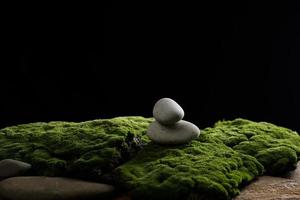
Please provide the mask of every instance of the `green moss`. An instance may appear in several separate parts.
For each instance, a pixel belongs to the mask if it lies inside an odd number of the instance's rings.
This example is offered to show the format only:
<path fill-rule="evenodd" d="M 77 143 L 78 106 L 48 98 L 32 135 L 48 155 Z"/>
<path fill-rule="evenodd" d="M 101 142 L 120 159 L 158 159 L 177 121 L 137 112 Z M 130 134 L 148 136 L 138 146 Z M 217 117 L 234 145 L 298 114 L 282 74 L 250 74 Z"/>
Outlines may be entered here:
<path fill-rule="evenodd" d="M 239 152 L 235 151 L 223 144 L 209 143 L 194 141 L 187 145 L 166 147 L 153 144 L 150 144 L 138 153 L 135 158 L 117 168 L 116 173 L 119 178 L 119 185 L 127 190 L 131 190 L 134 198 L 139 199 L 185 199 L 193 192 L 206 198 L 212 196 L 216 199 L 227 199 L 238 194 L 238 187 L 246 182 L 248 182 L 263 172 L 263 167 L 257 160 L 250 156 L 242 156 Z"/>
<path fill-rule="evenodd" d="M 257 176 L 267 173 L 275 175 L 281 174 L 293 169 L 298 161 L 300 153 L 300 138 L 297 133 L 285 128 L 264 122 L 258 123 L 242 119 L 237 119 L 232 121 L 224 121 L 216 123 L 213 128 L 207 128 L 202 131 L 200 137 L 189 144 L 177 146 L 161 146 L 150 143 L 142 150 L 130 161 L 118 167 L 115 171 L 119 186 L 130 192 L 134 199 L 202 199 L 200 200 L 209 199 L 217 200 L 230 199 L 240 193 L 240 188 L 252 181 Z"/>
<path fill-rule="evenodd" d="M 223 143 L 241 153 L 253 156 L 261 163 L 265 166 L 266 173 L 274 175 L 279 175 L 291 170 L 295 169 L 296 164 L 300 157 L 300 138 L 298 133 L 286 128 L 277 126 L 269 123 L 263 122 L 258 123 L 242 119 L 236 119 L 232 121 L 223 121 L 219 122 L 212 128 L 205 129 L 200 136 L 199 141 L 206 141 Z"/>
<path fill-rule="evenodd" d="M 149 141 L 145 134 L 147 128 L 152 119 L 146 119 L 142 117 L 118 117 L 120 118 L 96 120 L 78 123 L 68 122 L 32 123 L 9 127 L 0 130 L 0 159 L 10 158 L 20 160 L 31 163 L 33 167 L 33 172 L 38 175 L 57 176 L 63 175 L 66 176 L 75 176 L 94 179 L 101 179 L 113 170 L 117 166 L 131 158 L 141 147 Z"/>
<path fill-rule="evenodd" d="M 186 145 L 164 146 L 153 144 L 145 134 L 146 130 L 153 119 L 146 119 L 142 117 L 121 117 L 112 119 L 96 120 L 78 123 L 67 122 L 32 123 L 9 127 L 0 130 L 0 159 L 11 158 L 31 163 L 33 167 L 32 173 L 37 175 L 58 176 L 71 176 L 110 182 L 114 181 L 120 188 L 130 193 L 134 199 L 170 199 L 174 200 L 179 199 L 222 200 L 230 199 L 238 194 L 241 188 L 250 182 L 256 177 L 265 173 L 273 175 L 279 175 L 294 169 L 300 157 L 300 138 L 297 133 L 285 128 L 262 122 L 258 123 L 242 119 L 217 122 L 214 127 L 203 129 L 199 138 Z"/>

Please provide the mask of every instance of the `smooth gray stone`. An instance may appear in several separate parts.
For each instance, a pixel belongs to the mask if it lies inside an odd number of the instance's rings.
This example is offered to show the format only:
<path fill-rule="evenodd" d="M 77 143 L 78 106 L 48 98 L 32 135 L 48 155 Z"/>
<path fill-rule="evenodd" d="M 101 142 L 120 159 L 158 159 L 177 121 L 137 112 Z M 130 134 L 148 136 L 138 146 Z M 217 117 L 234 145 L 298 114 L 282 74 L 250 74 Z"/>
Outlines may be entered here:
<path fill-rule="evenodd" d="M 66 178 L 58 177 L 29 176 L 22 177 L 14 177 L 6 179 L 0 182 L 0 198 L 12 200 L 74 200 L 107 199 L 111 199 L 113 195 L 115 188 L 110 185 L 98 183 Z"/>
<path fill-rule="evenodd" d="M 173 100 L 169 98 L 163 98 L 156 102 L 156 103 L 154 106 L 153 111 L 153 115 L 156 120 L 162 124 L 166 125 L 170 125 L 175 123 L 183 119 L 184 115 L 184 111 L 180 106 L 179 104 L 178 104 Z"/>
<path fill-rule="evenodd" d="M 0 179 L 16 176 L 21 175 L 26 171 L 30 169 L 31 167 L 31 165 L 27 163 L 24 162 L 11 159 L 5 159 L 0 161 Z"/>
<path fill-rule="evenodd" d="M 170 126 L 163 125 L 156 121 L 152 122 L 149 127 L 147 131 L 147 134 L 150 139 L 154 142 L 160 144 L 183 144 L 188 143 L 199 136 L 200 132 L 199 128 L 195 125 L 189 122 L 182 120 Z"/>

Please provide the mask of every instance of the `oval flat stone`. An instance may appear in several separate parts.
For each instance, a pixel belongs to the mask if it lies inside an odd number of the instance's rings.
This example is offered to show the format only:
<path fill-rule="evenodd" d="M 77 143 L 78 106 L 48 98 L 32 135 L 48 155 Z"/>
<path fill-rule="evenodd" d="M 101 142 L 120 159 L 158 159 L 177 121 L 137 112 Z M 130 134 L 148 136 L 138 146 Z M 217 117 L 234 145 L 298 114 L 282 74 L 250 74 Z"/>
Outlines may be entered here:
<path fill-rule="evenodd" d="M 184 116 L 184 112 L 180 105 L 178 104 L 173 100 L 169 98 L 163 98 L 156 102 L 156 103 L 154 106 L 153 111 L 153 115 L 156 120 L 162 124 L 168 125 L 173 124 L 181 120 Z"/>
<path fill-rule="evenodd" d="M 27 163 L 16 160 L 10 159 L 5 159 L 0 161 L 0 179 L 1 179 L 14 176 L 22 175 L 23 173 L 31 168 L 31 165 Z"/>
<path fill-rule="evenodd" d="M 98 183 L 84 181 L 73 179 L 57 177 L 26 176 L 23 177 L 15 177 L 6 179 L 0 182 L 0 198 L 12 200 L 81 200 L 100 199 L 104 199 L 111 198 L 114 190 L 114 187 L 110 185 Z"/>
<path fill-rule="evenodd" d="M 152 122 L 149 127 L 147 131 L 147 134 L 150 139 L 156 143 L 163 144 L 182 144 L 187 143 L 196 138 L 200 135 L 200 131 L 198 127 L 195 125 L 189 122 L 182 120 L 172 125 L 166 126 L 161 124 L 156 121 Z"/>

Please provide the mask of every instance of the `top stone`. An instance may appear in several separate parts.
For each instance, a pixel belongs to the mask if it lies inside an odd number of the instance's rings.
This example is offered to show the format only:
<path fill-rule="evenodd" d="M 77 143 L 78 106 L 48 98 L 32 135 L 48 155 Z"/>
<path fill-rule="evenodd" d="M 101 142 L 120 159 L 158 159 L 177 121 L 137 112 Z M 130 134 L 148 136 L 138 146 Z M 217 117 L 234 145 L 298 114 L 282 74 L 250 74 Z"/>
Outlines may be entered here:
<path fill-rule="evenodd" d="M 184 116 L 184 112 L 180 105 L 178 104 L 173 100 L 169 98 L 161 98 L 154 106 L 153 111 L 153 115 L 156 120 L 160 123 L 166 125 L 170 125 L 175 123 L 181 120 Z"/>

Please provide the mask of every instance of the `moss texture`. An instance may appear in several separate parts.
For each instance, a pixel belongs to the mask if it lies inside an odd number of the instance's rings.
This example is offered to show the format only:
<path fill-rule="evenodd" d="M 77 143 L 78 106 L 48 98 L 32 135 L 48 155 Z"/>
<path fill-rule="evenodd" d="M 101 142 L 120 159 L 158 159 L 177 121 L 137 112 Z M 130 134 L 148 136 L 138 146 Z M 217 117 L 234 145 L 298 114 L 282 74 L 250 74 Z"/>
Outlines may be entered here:
<path fill-rule="evenodd" d="M 109 182 L 110 177 L 108 175 L 114 168 L 132 157 L 141 147 L 149 141 L 145 134 L 147 128 L 152 119 L 146 119 L 142 117 L 119 117 L 119 118 L 96 120 L 78 123 L 67 122 L 34 123 L 8 127 L 0 130 L 0 159 L 11 158 L 27 162 L 32 164 L 33 168 L 32 172 L 37 175 L 58 176 L 62 175 L 67 176 L 80 177 L 92 179 L 101 179 Z"/>
<path fill-rule="evenodd" d="M 38 175 L 55 176 L 68 176 L 99 180 L 103 182 L 115 182 L 119 188 L 128 192 L 135 199 L 185 199 L 218 200 L 229 199 L 239 194 L 240 188 L 249 183 L 256 177 L 265 173 L 273 175 L 279 175 L 294 169 L 300 156 L 300 138 L 297 133 L 285 128 L 262 122 L 258 123 L 242 119 L 238 119 L 231 121 L 223 121 L 216 123 L 214 127 L 202 130 L 200 137 L 186 145 L 164 146 L 153 144 L 145 134 L 149 124 L 154 120 L 141 117 L 120 117 L 111 119 L 96 120 L 78 123 L 67 122 L 34 123 L 8 127 L 0 130 L 0 159 L 10 158 L 28 162 L 33 166 L 31 173 Z"/>
<path fill-rule="evenodd" d="M 209 199 L 217 200 L 230 199 L 238 194 L 241 187 L 253 180 L 256 176 L 266 173 L 278 175 L 293 169 L 298 161 L 300 153 L 300 138 L 297 133 L 285 128 L 276 126 L 265 122 L 258 123 L 242 119 L 237 119 L 232 121 L 225 121 L 219 122 L 212 128 L 207 128 L 203 130 L 199 138 L 186 145 L 176 146 L 161 146 L 150 143 L 147 147 L 140 151 L 135 158 L 117 168 L 115 171 L 118 178 L 119 186 L 130 192 L 134 199 L 198 199 L 205 200 Z"/>
<path fill-rule="evenodd" d="M 273 124 L 264 122 L 258 123 L 243 119 L 236 119 L 232 121 L 223 121 L 219 122 L 212 128 L 208 128 L 203 131 L 198 141 L 209 142 L 222 143 L 241 153 L 255 157 L 264 166 L 266 174 L 276 175 L 280 175 L 290 170 L 294 170 L 300 157 L 300 138 L 298 133 L 286 128 L 277 126 Z"/>

